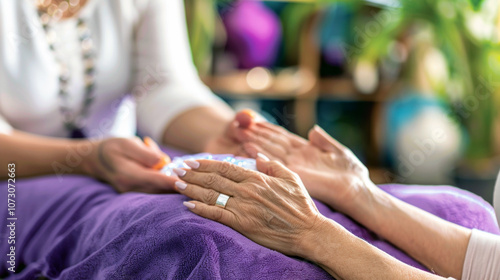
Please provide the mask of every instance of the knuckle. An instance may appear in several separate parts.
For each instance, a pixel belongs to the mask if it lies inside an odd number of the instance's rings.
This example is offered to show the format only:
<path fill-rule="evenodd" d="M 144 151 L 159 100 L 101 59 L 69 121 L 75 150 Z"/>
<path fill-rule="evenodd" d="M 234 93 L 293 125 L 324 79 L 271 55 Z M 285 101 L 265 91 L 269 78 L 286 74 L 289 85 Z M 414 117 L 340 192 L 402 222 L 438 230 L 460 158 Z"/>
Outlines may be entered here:
<path fill-rule="evenodd" d="M 208 204 L 215 204 L 217 197 L 218 196 L 216 192 L 211 190 L 207 192 L 203 195 L 203 201 Z"/>
<path fill-rule="evenodd" d="M 216 174 L 210 173 L 212 174 L 207 175 L 205 180 L 205 184 L 209 187 L 211 187 L 216 186 L 219 182 L 219 178 Z"/>
<path fill-rule="evenodd" d="M 228 174 L 229 174 L 234 171 L 234 165 L 230 163 L 226 162 L 221 162 L 220 166 L 219 164 L 218 173 L 224 176 Z"/>
<path fill-rule="evenodd" d="M 262 184 L 266 182 L 267 175 L 266 175 L 263 173 L 255 173 L 254 176 L 252 176 L 253 181 L 257 183 L 258 184 Z"/>

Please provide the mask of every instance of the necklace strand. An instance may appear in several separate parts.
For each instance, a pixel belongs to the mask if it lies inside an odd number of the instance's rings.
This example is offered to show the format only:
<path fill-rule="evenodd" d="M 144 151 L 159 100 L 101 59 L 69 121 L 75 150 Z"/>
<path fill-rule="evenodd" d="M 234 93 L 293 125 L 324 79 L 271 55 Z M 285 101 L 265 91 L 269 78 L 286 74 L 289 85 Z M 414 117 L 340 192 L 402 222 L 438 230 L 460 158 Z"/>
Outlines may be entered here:
<path fill-rule="evenodd" d="M 57 35 L 51 26 L 56 19 L 52 17 L 49 11 L 39 10 L 39 14 L 43 29 L 44 29 L 49 47 L 56 61 L 60 68 L 59 81 L 59 87 L 60 111 L 63 117 L 64 125 L 65 129 L 69 132 L 72 138 L 85 138 L 85 133 L 83 132 L 85 120 L 88 115 L 90 107 L 94 100 L 95 76 L 95 50 L 90 31 L 86 23 L 82 18 L 78 18 L 76 27 L 82 52 L 82 57 L 84 69 L 84 79 L 85 87 L 84 100 L 79 112 L 73 113 L 69 106 L 69 83 L 71 79 L 70 71 L 67 65 L 56 56 L 56 49 Z M 67 0 L 59 4 L 59 8 L 62 3 L 66 3 L 70 6 L 79 0 Z M 52 11 L 53 15 L 58 11 Z"/>

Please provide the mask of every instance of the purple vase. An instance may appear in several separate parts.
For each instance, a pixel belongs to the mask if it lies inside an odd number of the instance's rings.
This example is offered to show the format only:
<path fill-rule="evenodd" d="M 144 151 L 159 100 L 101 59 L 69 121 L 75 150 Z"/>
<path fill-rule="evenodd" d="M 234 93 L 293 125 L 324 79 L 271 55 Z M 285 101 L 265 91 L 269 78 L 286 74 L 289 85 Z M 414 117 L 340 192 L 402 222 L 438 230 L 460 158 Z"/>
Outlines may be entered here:
<path fill-rule="evenodd" d="M 281 27 L 281 23 L 277 15 L 259 1 L 243 0 L 237 2 L 232 9 L 223 14 L 223 21 L 226 28 L 227 36 L 227 44 L 228 50 L 234 54 L 238 60 L 239 67 L 248 69 L 259 66 L 266 67 L 272 66 L 276 59 L 282 36 Z"/>

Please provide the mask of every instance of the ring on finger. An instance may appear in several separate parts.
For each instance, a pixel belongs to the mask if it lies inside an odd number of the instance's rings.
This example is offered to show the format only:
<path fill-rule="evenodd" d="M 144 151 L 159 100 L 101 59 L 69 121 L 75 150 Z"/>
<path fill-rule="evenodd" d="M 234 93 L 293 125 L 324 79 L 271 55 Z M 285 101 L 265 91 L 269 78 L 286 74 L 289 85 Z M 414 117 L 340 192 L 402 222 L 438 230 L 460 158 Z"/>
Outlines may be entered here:
<path fill-rule="evenodd" d="M 225 208 L 228 200 L 229 200 L 230 196 L 220 193 L 216 201 L 215 206 L 222 208 Z"/>

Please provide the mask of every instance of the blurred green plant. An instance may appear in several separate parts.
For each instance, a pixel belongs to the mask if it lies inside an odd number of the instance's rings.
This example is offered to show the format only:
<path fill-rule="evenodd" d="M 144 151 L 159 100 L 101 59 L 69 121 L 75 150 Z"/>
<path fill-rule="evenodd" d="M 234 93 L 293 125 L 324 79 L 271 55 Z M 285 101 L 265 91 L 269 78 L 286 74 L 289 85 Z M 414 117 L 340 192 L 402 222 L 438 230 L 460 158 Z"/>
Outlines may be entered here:
<path fill-rule="evenodd" d="M 342 2 L 351 4 L 355 12 L 364 9 L 362 3 L 366 2 L 383 7 L 373 20 L 383 26 L 375 36 L 368 36 L 368 40 L 360 46 L 354 45 L 356 51 L 351 53 L 359 60 L 366 60 L 374 63 L 387 55 L 391 45 L 402 37 L 415 35 L 419 33 L 429 37 L 433 47 L 444 57 L 446 72 L 442 81 L 432 84 L 433 90 L 441 98 L 453 106 L 455 118 L 466 127 L 469 135 L 469 143 L 465 158 L 471 161 L 488 158 L 493 155 L 493 139 L 492 130 L 493 122 L 500 106 L 500 63 L 499 26 L 495 25 L 498 19 L 499 1 L 495 0 L 302 0 L 288 2 L 306 2 L 319 4 L 313 8 L 305 9 L 299 5 L 303 10 L 289 8 L 291 15 L 305 17 L 307 13 L 313 12 L 323 4 Z M 211 60 L 211 53 L 215 35 L 215 26 L 218 16 L 216 7 L 231 7 L 237 0 L 185 0 L 188 13 L 188 20 L 190 27 L 190 39 L 195 63 L 201 73 L 207 73 Z M 410 61 L 406 67 L 411 71 L 422 61 Z M 358 26 L 371 24 L 365 20 L 357 22 Z M 289 33 L 295 28 L 285 28 L 285 35 Z M 282 20 L 295 22 L 284 15 Z M 416 60 L 423 58 L 418 56 Z"/>
<path fill-rule="evenodd" d="M 359 57 L 361 59 L 374 62 L 385 56 L 391 44 L 404 36 L 413 36 L 424 29 L 434 48 L 440 51 L 446 64 L 446 74 L 441 84 L 433 84 L 433 90 L 444 100 L 453 105 L 454 115 L 467 129 L 469 136 L 469 141 L 465 157 L 470 162 L 485 159 L 493 156 L 493 123 L 498 110 L 498 96 L 500 92 L 500 46 L 498 42 L 499 29 L 495 22 L 498 18 L 498 1 L 468 0 L 400 0 L 397 7 L 381 10 L 377 16 L 384 17 L 386 24 L 379 34 L 370 38 Z M 415 67 L 422 61 L 410 61 L 409 67 Z"/>

